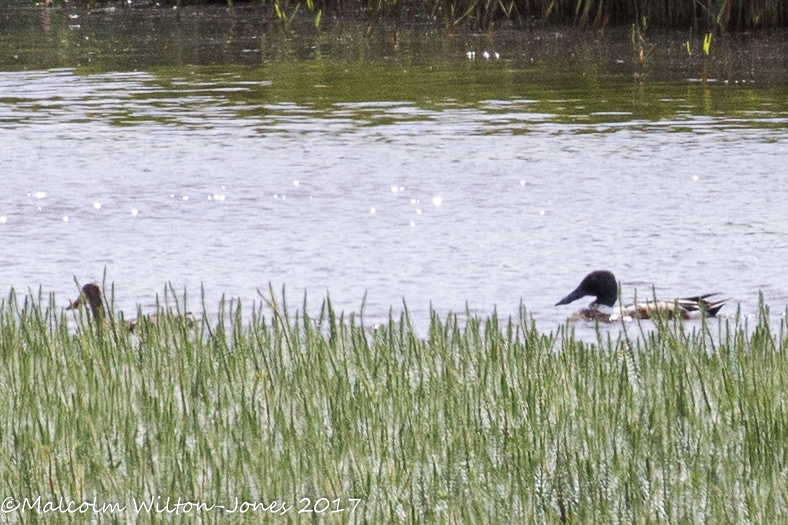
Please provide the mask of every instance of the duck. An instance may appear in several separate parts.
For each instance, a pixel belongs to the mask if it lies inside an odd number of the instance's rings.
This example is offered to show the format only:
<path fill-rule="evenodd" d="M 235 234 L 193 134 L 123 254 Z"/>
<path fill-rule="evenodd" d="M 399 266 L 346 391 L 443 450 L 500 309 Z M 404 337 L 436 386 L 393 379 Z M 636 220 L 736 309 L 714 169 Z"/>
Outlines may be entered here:
<path fill-rule="evenodd" d="M 718 299 L 719 293 L 711 293 L 692 297 L 678 298 L 671 302 L 650 300 L 614 309 L 615 304 L 618 298 L 618 284 L 616 278 L 612 272 L 607 270 L 597 270 L 587 274 L 578 287 L 558 302 L 555 306 L 565 305 L 586 296 L 592 296 L 596 298 L 588 307 L 577 312 L 573 315 L 573 319 L 606 322 L 614 322 L 619 320 L 648 319 L 657 315 L 666 316 L 672 318 L 677 316 L 686 319 L 690 318 L 690 313 L 704 310 L 708 316 L 716 316 L 719 311 L 730 299 Z"/>
<path fill-rule="evenodd" d="M 74 310 L 80 308 L 85 302 L 89 306 L 93 320 L 100 325 L 104 325 L 107 313 L 104 307 L 103 294 L 100 286 L 96 283 L 87 283 L 81 289 L 80 296 L 66 307 L 66 310 Z M 125 320 L 125 325 L 129 332 L 135 333 L 141 323 L 142 318 Z M 191 313 L 187 313 L 184 318 L 186 323 L 190 328 L 195 323 L 195 319 Z M 158 316 L 156 314 L 143 317 L 152 323 L 156 325 Z M 174 319 L 182 316 L 173 315 Z"/>
<path fill-rule="evenodd" d="M 74 310 L 78 309 L 86 302 L 91 310 L 92 318 L 98 322 L 102 322 L 105 317 L 105 312 L 103 304 L 102 293 L 101 289 L 97 283 L 87 283 L 81 289 L 80 296 L 66 307 L 66 310 Z"/>

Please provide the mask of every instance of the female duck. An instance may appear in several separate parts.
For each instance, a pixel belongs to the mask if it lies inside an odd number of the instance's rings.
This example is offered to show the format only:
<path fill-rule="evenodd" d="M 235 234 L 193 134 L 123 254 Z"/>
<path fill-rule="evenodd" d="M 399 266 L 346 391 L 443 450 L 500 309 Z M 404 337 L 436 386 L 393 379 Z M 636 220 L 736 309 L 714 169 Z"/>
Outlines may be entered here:
<path fill-rule="evenodd" d="M 92 318 L 100 325 L 105 323 L 106 313 L 102 297 L 102 291 L 98 284 L 94 283 L 89 283 L 82 286 L 80 297 L 69 305 L 66 310 L 77 309 L 86 302 L 91 310 Z M 174 319 L 183 319 L 187 326 L 192 327 L 195 322 L 194 318 L 191 313 L 186 313 L 184 317 L 167 313 Z M 140 323 L 140 319 L 129 319 L 125 323 L 130 333 L 134 333 L 137 329 Z M 158 316 L 154 314 L 152 315 L 143 317 L 153 324 L 157 323 Z"/>

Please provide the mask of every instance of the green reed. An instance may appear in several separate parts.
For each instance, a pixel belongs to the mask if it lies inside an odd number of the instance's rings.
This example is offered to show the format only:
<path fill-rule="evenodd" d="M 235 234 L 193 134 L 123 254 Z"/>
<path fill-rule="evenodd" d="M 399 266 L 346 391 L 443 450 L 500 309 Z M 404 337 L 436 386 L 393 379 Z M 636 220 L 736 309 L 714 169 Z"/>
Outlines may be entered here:
<path fill-rule="evenodd" d="M 395 0 L 307 0 L 308 10 L 320 14 L 324 12 L 333 16 L 352 15 L 361 10 L 372 17 L 395 16 L 413 19 L 426 16 L 442 18 L 453 24 L 465 20 L 478 29 L 492 27 L 493 23 L 506 20 L 523 22 L 533 20 L 584 25 L 603 30 L 609 25 L 627 25 L 647 18 L 652 25 L 679 28 L 693 27 L 702 29 L 739 31 L 760 28 L 774 28 L 788 25 L 788 4 L 781 0 L 519 0 L 412 0 L 405 2 Z M 275 6 L 278 20 L 287 12 L 296 13 L 303 3 L 296 0 L 248 0 L 252 2 Z M 170 0 L 172 4 L 190 3 L 185 0 Z M 232 9 L 233 1 L 227 0 Z M 197 4 L 205 0 L 195 0 Z"/>
<path fill-rule="evenodd" d="M 167 312 L 187 312 L 186 298 L 167 292 L 156 323 L 142 322 L 134 335 L 127 332 L 121 315 L 113 311 L 103 323 L 57 308 L 54 297 L 18 297 L 13 291 L 0 305 L 0 392 L 8 402 L 0 405 L 0 477 L 5 521 L 27 523 L 269 522 L 394 523 L 521 523 L 766 522 L 784 518 L 788 505 L 788 345 L 786 331 L 772 332 L 765 305 L 752 327 L 735 320 L 710 319 L 690 326 L 671 319 L 629 324 L 614 336 L 599 331 L 595 344 L 577 340 L 570 324 L 542 334 L 524 309 L 513 319 L 432 314 L 427 332 L 414 331 L 407 310 L 379 326 L 367 326 L 360 315 L 336 312 L 327 298 L 316 316 L 292 308 L 273 292 L 248 312 L 236 301 L 222 302 L 215 315 L 205 307 L 196 325 Z M 95 499 L 97 506 L 118 504 L 124 511 L 44 512 L 45 504 L 77 507 Z M 208 507 L 165 511 L 167 501 L 202 502 Z M 13 509 L 13 503 L 40 497 L 40 511 Z M 232 513 L 236 500 L 269 507 Z M 152 499 L 161 510 L 135 513 L 135 505 Z M 324 512 L 297 513 L 303 507 Z"/>
<path fill-rule="evenodd" d="M 646 17 L 653 26 L 664 26 L 679 29 L 690 27 L 705 29 L 739 31 L 788 26 L 788 5 L 782 0 L 496 0 L 410 0 L 405 2 L 397 0 L 268 0 L 167 0 L 160 3 L 181 7 L 210 3 L 226 4 L 229 9 L 251 3 L 270 7 L 271 19 L 277 21 L 287 33 L 298 13 L 312 12 L 309 18 L 318 28 L 323 13 L 333 16 L 353 16 L 361 12 L 371 17 L 390 16 L 411 20 L 426 16 L 444 19 L 451 25 L 464 20 L 477 28 L 491 28 L 494 23 L 507 20 L 520 22 L 537 21 L 586 25 L 602 30 L 611 25 L 629 25 Z M 103 0 L 76 0 L 77 5 L 94 9 L 100 6 Z M 63 0 L 44 0 L 45 5 L 69 4 Z"/>

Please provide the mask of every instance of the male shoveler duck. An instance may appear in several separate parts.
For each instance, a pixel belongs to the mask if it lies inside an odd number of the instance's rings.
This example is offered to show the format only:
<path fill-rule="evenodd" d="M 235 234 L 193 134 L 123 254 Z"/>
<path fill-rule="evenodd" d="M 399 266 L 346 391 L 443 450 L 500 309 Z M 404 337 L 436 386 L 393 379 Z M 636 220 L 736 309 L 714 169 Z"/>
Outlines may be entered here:
<path fill-rule="evenodd" d="M 85 303 L 87 303 L 91 311 L 92 317 L 98 324 L 103 324 L 106 317 L 106 313 L 103 302 L 101 289 L 97 283 L 89 283 L 82 286 L 80 297 L 71 303 L 65 310 L 77 309 Z M 138 319 L 131 319 L 125 321 L 126 326 L 131 334 L 135 332 L 140 324 L 142 318 Z M 184 318 L 188 326 L 193 326 L 195 320 L 191 313 L 187 312 Z M 153 324 L 157 323 L 158 316 L 155 314 L 142 316 Z M 176 319 L 182 317 L 173 314 L 172 317 Z"/>
<path fill-rule="evenodd" d="M 704 308 L 708 316 L 715 316 L 720 309 L 727 303 L 730 299 L 709 299 L 720 294 L 713 293 L 697 296 L 677 299 L 672 302 L 648 300 L 643 303 L 630 305 L 617 309 L 613 309 L 618 297 L 618 284 L 613 273 L 606 270 L 597 270 L 588 274 L 576 289 L 558 302 L 556 306 L 568 304 L 585 296 L 593 296 L 597 299 L 590 304 L 588 308 L 580 310 L 572 316 L 576 319 L 607 322 L 612 322 L 621 319 L 634 318 L 647 319 L 659 313 L 668 317 L 679 316 L 685 319 L 689 318 L 691 312 L 696 312 Z"/>

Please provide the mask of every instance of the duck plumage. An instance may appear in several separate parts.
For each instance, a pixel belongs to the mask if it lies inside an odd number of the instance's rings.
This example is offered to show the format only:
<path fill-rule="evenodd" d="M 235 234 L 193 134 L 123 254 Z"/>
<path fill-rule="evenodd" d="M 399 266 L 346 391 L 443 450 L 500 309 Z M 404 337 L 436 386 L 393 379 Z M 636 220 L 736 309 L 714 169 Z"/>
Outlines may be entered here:
<path fill-rule="evenodd" d="M 574 318 L 583 320 L 609 322 L 630 318 L 648 319 L 656 315 L 663 315 L 669 317 L 689 318 L 691 313 L 703 310 L 710 316 L 715 316 L 719 311 L 730 299 L 717 299 L 718 293 L 712 293 L 691 297 L 679 298 L 671 302 L 651 300 L 621 307 L 617 309 L 613 308 L 618 298 L 618 285 L 614 274 L 607 270 L 598 270 L 590 273 L 583 279 L 578 287 L 558 302 L 556 306 L 568 304 L 585 296 L 592 296 L 596 299 L 586 308 L 575 313 Z"/>

